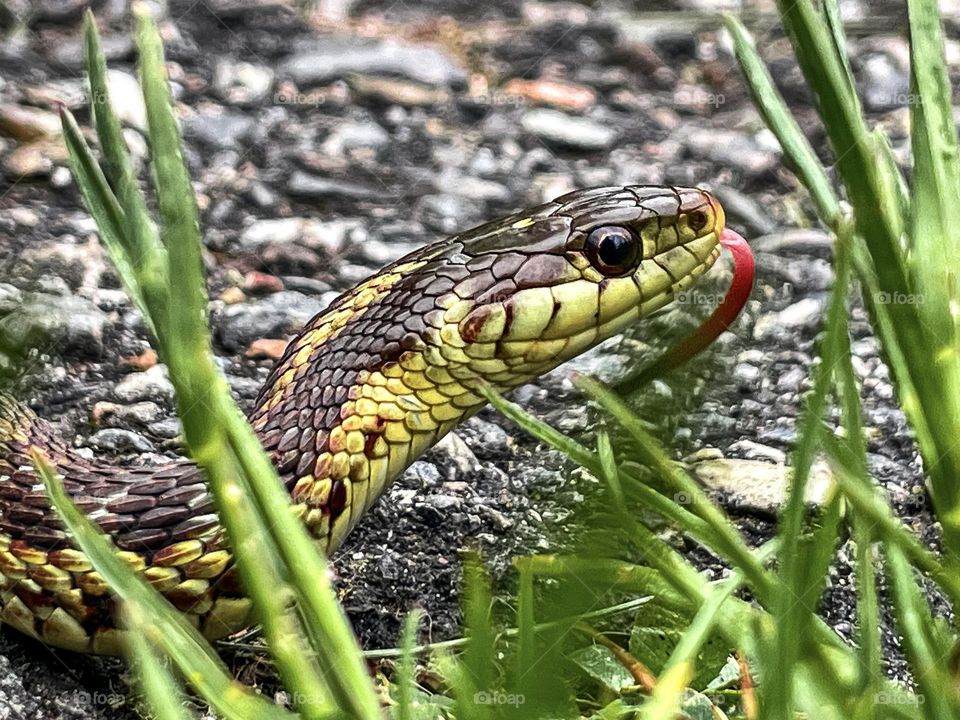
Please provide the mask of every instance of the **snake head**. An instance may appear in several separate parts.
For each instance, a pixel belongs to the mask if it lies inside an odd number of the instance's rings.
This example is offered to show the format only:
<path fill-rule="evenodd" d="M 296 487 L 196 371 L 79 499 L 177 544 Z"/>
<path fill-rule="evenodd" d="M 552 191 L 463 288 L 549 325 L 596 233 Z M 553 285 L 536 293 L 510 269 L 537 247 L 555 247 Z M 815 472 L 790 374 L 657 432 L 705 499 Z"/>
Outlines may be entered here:
<path fill-rule="evenodd" d="M 447 296 L 445 340 L 455 337 L 471 368 L 486 381 L 506 387 L 522 383 L 566 361 L 669 303 L 677 293 L 686 289 L 711 267 L 720 253 L 719 239 L 724 227 L 724 212 L 714 197 L 701 189 L 657 186 L 625 186 L 576 191 L 515 216 L 483 226 L 453 239 L 461 244 L 468 274 Z"/>

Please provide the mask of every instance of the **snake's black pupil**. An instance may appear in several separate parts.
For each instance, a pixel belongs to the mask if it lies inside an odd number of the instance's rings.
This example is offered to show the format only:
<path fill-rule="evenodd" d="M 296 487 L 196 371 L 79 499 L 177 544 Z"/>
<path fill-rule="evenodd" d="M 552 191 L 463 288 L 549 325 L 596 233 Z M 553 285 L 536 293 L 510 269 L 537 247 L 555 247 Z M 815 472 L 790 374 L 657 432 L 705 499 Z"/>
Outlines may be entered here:
<path fill-rule="evenodd" d="M 688 218 L 688 221 L 690 228 L 697 232 L 704 228 L 707 223 L 707 218 L 704 212 L 699 210 L 691 212 Z"/>
<path fill-rule="evenodd" d="M 609 275 L 623 274 L 633 269 L 639 258 L 639 242 L 635 234 L 628 228 L 617 226 L 596 228 L 588 236 L 586 245 L 591 262 L 602 272 Z"/>
<path fill-rule="evenodd" d="M 608 234 L 601 242 L 599 249 L 599 255 L 604 264 L 611 266 L 619 266 L 625 263 L 629 258 L 631 251 L 631 241 L 619 234 Z"/>

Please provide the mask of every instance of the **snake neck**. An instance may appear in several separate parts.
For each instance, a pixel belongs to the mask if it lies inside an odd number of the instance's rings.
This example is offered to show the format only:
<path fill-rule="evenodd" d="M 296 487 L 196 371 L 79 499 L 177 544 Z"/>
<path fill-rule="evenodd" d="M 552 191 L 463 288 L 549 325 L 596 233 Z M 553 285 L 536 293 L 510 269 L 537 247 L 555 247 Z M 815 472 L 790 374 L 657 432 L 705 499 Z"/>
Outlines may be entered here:
<path fill-rule="evenodd" d="M 450 342 L 449 298 L 441 298 L 444 282 L 424 282 L 424 273 L 416 273 L 429 259 L 397 264 L 346 294 L 313 321 L 290 344 L 263 387 L 249 420 L 291 492 L 294 507 L 312 533 L 331 553 L 390 483 L 418 457 L 485 402 L 476 390 L 479 383 L 473 358 Z"/>

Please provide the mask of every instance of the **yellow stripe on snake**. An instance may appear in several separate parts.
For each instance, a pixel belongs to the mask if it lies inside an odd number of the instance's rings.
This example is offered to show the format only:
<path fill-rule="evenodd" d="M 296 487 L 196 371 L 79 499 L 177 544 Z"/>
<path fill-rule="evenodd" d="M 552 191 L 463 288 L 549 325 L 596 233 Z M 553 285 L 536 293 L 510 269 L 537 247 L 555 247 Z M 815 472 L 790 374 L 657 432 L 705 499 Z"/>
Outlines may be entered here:
<path fill-rule="evenodd" d="M 667 304 L 710 268 L 718 256 L 725 215 L 714 198 L 699 189 L 629 185 L 577 191 L 425 247 L 391 265 L 338 298 L 291 342 L 261 391 L 250 421 L 289 489 L 298 514 L 325 551 L 331 553 L 394 479 L 429 447 L 485 403 L 478 389 L 483 382 L 504 391 L 532 380 Z M 46 423 L 10 398 L 0 395 L 0 620 L 49 644 L 83 652 L 114 654 L 121 648 L 109 588 L 64 531 L 27 459 L 30 445 L 39 445 L 56 464 L 72 500 L 107 532 L 129 562 L 211 639 L 223 637 L 251 625 L 250 603 L 243 595 L 227 543 L 198 469 L 185 459 L 155 468 L 124 469 L 84 458 L 53 434 Z"/>

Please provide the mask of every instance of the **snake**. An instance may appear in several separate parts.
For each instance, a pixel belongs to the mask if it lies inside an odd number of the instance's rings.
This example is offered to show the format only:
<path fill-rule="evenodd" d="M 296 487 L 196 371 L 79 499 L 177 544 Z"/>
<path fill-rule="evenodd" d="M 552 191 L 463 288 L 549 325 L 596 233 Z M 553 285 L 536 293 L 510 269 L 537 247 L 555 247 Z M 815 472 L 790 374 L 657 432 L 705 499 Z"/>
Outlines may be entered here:
<path fill-rule="evenodd" d="M 391 264 L 338 297 L 291 340 L 262 387 L 248 419 L 286 486 L 297 515 L 326 554 L 333 553 L 362 516 L 413 461 L 487 403 L 481 385 L 505 392 L 531 381 L 663 307 L 710 269 L 719 256 L 725 218 L 721 204 L 708 191 L 689 187 L 631 185 L 578 190 L 425 246 Z M 85 653 L 121 655 L 124 631 L 115 624 L 116 602 L 103 578 L 67 534 L 30 463 L 29 452 L 34 445 L 52 459 L 73 502 L 111 538 L 119 554 L 211 641 L 254 625 L 251 602 L 243 591 L 226 536 L 199 468 L 184 457 L 148 467 L 125 467 L 78 452 L 24 404 L 0 394 L 0 621 L 49 645 Z"/>

